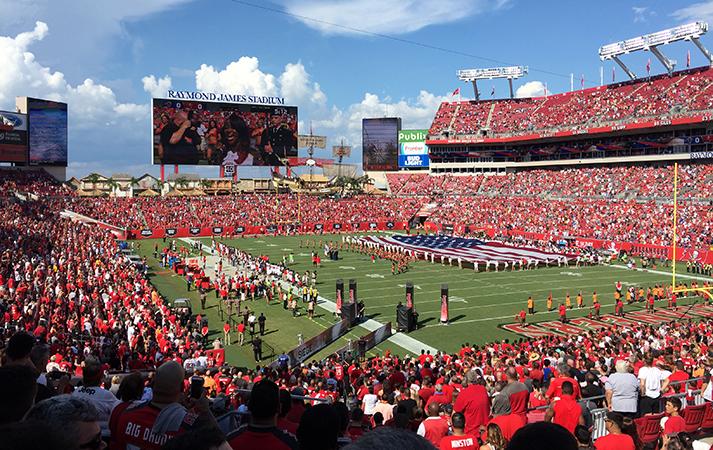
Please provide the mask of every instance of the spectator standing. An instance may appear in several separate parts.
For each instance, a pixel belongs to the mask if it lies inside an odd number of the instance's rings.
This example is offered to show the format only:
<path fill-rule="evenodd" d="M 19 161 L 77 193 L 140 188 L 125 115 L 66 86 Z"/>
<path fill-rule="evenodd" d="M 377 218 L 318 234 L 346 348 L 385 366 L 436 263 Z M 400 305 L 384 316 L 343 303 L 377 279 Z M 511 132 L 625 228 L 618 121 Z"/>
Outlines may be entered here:
<path fill-rule="evenodd" d="M 618 360 L 615 364 L 615 368 L 616 372 L 609 376 L 605 384 L 605 395 L 607 404 L 610 411 L 633 417 L 637 411 L 638 395 L 640 388 L 640 384 L 635 375 L 629 372 L 627 360 Z"/>
<path fill-rule="evenodd" d="M 440 408 L 439 403 L 435 402 L 428 405 L 427 410 L 428 417 L 418 426 L 417 434 L 423 437 L 430 442 L 434 446 L 438 448 L 441 439 L 448 434 L 449 429 L 449 425 L 447 420 L 440 416 Z"/>
<path fill-rule="evenodd" d="M 456 400 L 454 407 L 454 411 L 464 413 L 466 426 L 465 431 L 468 434 L 473 434 L 479 432 L 480 427 L 485 425 L 488 421 L 490 409 L 490 401 L 482 379 L 476 370 L 472 369 L 466 373 L 467 387 L 460 392 Z"/>
<path fill-rule="evenodd" d="M 245 449 L 284 450 L 295 450 L 299 448 L 297 441 L 294 436 L 277 428 L 277 419 L 280 407 L 278 386 L 272 381 L 265 379 L 255 384 L 251 392 L 247 407 L 250 412 L 250 419 L 248 424 L 241 427 L 228 435 L 227 439 L 233 449 L 238 450 Z M 336 423 L 334 432 L 336 440 Z"/>
<path fill-rule="evenodd" d="M 595 450 L 637 450 L 633 438 L 622 431 L 624 427 L 624 417 L 619 413 L 611 411 L 607 413 L 605 420 L 605 427 L 608 434 L 599 438 L 595 442 Z"/>
<path fill-rule="evenodd" d="M 265 313 L 261 313 L 257 320 L 258 322 L 260 335 L 263 336 L 265 333 L 265 328 L 266 318 L 264 314 Z"/>
<path fill-rule="evenodd" d="M 639 414 L 643 415 L 651 413 L 658 413 L 660 408 L 659 405 L 659 399 L 662 390 L 666 390 L 668 386 L 668 377 L 669 373 L 663 371 L 653 364 L 653 356 L 647 355 L 645 359 L 645 366 L 640 368 L 638 378 L 640 382 L 640 387 L 642 396 L 640 402 Z"/>
<path fill-rule="evenodd" d="M 465 433 L 465 416 L 461 413 L 454 413 L 451 417 L 452 434 L 443 437 L 440 441 L 439 446 L 439 450 L 448 450 L 457 449 L 474 450 L 479 449 L 477 436 L 475 435 Z M 501 450 L 505 447 L 499 448 L 496 445 L 492 450 Z"/>
<path fill-rule="evenodd" d="M 582 409 L 578 402 L 573 397 L 573 387 L 571 383 L 567 381 L 562 384 L 562 393 L 559 399 L 553 402 L 551 406 L 548 410 L 545 416 L 546 421 L 555 423 L 564 427 L 570 432 L 574 434 L 575 428 L 579 425 L 584 425 L 585 423 L 582 413 Z"/>
<path fill-rule="evenodd" d="M 109 419 L 113 410 L 120 402 L 111 392 L 101 387 L 104 373 L 101 363 L 94 358 L 88 358 L 84 361 L 83 374 L 83 385 L 75 390 L 72 395 L 76 397 L 82 398 L 92 404 L 96 410 L 98 415 L 98 421 L 100 425 L 103 437 L 107 437 L 110 435 L 108 425 Z"/>

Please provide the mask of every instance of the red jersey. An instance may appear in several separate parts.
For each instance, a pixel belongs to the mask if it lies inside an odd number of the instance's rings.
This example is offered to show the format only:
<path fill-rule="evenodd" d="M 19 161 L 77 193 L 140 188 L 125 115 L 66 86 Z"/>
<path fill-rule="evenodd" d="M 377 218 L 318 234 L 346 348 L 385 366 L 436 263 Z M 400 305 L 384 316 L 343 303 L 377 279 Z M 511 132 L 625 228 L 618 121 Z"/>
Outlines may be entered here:
<path fill-rule="evenodd" d="M 227 440 L 233 449 L 287 450 L 297 450 L 299 447 L 297 440 L 293 435 L 275 427 L 264 428 L 247 425 L 239 428 L 227 436 Z"/>
<path fill-rule="evenodd" d="M 197 418 L 195 414 L 185 411 L 184 415 L 171 415 L 171 419 L 178 416 L 172 423 L 165 421 L 158 421 L 157 419 L 162 410 L 148 402 L 144 402 L 127 408 L 116 420 L 113 416 L 110 424 L 114 427 L 110 429 L 112 438 L 116 443 L 118 449 L 132 448 L 131 446 L 147 450 L 160 450 L 169 439 L 192 428 Z"/>
<path fill-rule="evenodd" d="M 470 450 L 471 449 L 476 450 L 480 448 L 478 444 L 477 437 L 472 435 L 466 434 L 465 435 L 459 436 L 452 435 L 443 437 L 440 442 L 439 446 L 439 450 L 443 450 L 462 449 Z"/>
<path fill-rule="evenodd" d="M 598 438 L 595 442 L 595 450 L 635 450 L 635 445 L 633 439 L 628 434 L 609 434 Z"/>

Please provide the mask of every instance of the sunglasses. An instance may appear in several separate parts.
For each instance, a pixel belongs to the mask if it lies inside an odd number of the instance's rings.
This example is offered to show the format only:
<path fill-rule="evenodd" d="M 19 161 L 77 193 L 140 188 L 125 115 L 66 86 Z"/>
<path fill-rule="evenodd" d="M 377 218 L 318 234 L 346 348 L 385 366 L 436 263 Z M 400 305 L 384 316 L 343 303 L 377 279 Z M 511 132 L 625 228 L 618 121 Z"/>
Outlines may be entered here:
<path fill-rule="evenodd" d="M 96 450 L 102 448 L 102 439 L 101 432 L 99 432 L 89 441 L 83 444 L 79 445 L 79 449 Z"/>

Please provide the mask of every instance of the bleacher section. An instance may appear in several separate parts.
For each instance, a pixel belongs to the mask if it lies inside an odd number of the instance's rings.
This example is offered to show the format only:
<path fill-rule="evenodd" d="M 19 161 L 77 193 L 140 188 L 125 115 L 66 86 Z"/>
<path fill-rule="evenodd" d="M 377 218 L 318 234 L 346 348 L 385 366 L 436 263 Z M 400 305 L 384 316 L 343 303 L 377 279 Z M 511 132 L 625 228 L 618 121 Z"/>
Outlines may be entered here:
<path fill-rule="evenodd" d="M 533 134 L 545 134 L 563 129 L 596 127 L 637 123 L 648 120 L 691 116 L 695 114 L 708 112 L 713 106 L 713 69 L 702 68 L 677 73 L 670 77 L 666 75 L 628 82 L 587 89 L 544 97 L 476 102 L 472 101 L 441 104 L 429 130 L 430 139 L 438 139 L 447 133 L 451 136 L 476 136 L 486 129 L 488 138 L 502 138 Z"/>

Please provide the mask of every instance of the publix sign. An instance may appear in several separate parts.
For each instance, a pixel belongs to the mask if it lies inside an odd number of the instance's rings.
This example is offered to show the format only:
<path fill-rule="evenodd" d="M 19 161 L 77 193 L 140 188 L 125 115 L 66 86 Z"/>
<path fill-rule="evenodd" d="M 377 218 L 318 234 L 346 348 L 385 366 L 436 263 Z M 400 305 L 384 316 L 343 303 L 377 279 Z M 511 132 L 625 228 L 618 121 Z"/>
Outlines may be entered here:
<path fill-rule="evenodd" d="M 399 148 L 399 167 L 408 168 L 427 168 L 429 164 L 428 149 L 425 143 L 428 130 L 422 129 L 417 129 L 413 130 L 402 130 L 398 132 Z"/>

